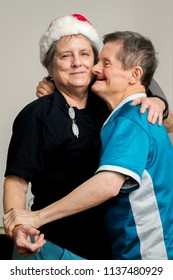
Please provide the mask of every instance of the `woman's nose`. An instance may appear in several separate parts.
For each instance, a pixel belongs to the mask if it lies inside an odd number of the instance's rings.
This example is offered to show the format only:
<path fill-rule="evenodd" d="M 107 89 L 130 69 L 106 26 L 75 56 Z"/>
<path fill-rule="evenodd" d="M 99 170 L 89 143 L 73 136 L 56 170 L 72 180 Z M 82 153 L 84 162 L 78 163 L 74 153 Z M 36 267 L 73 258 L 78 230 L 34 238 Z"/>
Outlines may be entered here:
<path fill-rule="evenodd" d="M 74 56 L 72 61 L 72 65 L 73 67 L 77 67 L 81 66 L 81 60 L 79 56 Z"/>

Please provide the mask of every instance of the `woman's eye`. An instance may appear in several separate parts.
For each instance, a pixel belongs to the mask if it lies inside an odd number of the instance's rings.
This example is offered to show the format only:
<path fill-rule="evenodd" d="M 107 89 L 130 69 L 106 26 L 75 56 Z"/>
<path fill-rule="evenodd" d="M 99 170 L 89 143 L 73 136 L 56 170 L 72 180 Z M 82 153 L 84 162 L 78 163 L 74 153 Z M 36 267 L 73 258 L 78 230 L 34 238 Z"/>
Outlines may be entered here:
<path fill-rule="evenodd" d="M 89 54 L 87 53 L 82 53 L 82 56 L 89 56 Z"/>
<path fill-rule="evenodd" d="M 62 58 L 66 58 L 70 57 L 70 54 L 64 54 L 63 53 Z"/>

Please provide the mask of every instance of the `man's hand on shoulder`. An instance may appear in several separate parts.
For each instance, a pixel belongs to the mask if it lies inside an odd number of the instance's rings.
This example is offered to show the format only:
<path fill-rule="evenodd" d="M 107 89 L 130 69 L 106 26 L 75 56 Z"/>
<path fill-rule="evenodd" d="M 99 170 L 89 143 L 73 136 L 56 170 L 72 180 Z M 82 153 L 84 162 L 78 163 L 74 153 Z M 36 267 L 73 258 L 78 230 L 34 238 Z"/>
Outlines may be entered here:
<path fill-rule="evenodd" d="M 47 77 L 43 78 L 43 80 L 39 82 L 38 86 L 36 88 L 36 95 L 38 98 L 51 94 L 54 90 L 55 86 L 53 81 L 48 77 L 46 78 Z"/>

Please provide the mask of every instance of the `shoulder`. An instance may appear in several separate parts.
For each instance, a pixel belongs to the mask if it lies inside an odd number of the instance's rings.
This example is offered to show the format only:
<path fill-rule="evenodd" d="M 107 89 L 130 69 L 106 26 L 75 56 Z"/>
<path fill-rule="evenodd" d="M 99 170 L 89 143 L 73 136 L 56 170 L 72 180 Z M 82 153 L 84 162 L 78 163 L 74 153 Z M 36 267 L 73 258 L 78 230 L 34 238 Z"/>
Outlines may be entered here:
<path fill-rule="evenodd" d="M 52 96 L 51 95 L 49 96 L 42 97 L 33 101 L 28 104 L 19 112 L 18 116 L 23 116 L 31 113 L 29 112 L 32 112 L 32 115 L 35 114 L 36 114 L 49 107 L 52 99 Z"/>
<path fill-rule="evenodd" d="M 140 105 L 134 106 L 131 105 L 132 101 L 128 101 L 130 102 L 127 102 L 123 105 L 120 107 L 118 115 L 121 116 L 126 116 L 133 119 L 133 118 L 137 118 L 135 117 L 140 114 Z"/>
<path fill-rule="evenodd" d="M 40 98 L 33 101 L 28 104 L 19 112 L 14 121 L 13 126 L 20 125 L 18 124 L 23 124 L 23 125 L 27 122 L 38 122 L 38 120 L 39 120 L 43 121 L 48 119 L 52 111 L 55 111 L 55 103 L 58 104 L 57 99 L 56 93 L 55 92 L 50 95 L 43 97 Z"/>
<path fill-rule="evenodd" d="M 160 127 L 157 121 L 154 125 L 149 122 L 148 119 L 148 110 L 145 111 L 145 113 L 141 113 L 140 110 L 140 105 L 135 106 L 131 106 L 131 102 L 128 102 L 121 107 L 117 116 L 120 120 L 120 122 L 125 122 L 131 125 L 131 129 L 138 129 L 138 131 L 142 131 L 146 133 L 148 135 L 153 135 L 156 133 L 158 133 L 162 131 L 164 126 Z"/>
<path fill-rule="evenodd" d="M 58 105 L 57 99 L 58 101 L 58 94 L 55 93 L 57 92 L 53 92 L 53 93 L 47 96 L 42 97 L 31 102 L 24 107 L 19 113 L 16 118 L 25 117 L 25 116 L 34 117 L 44 114 L 48 113 L 53 105 L 53 104 L 57 103 Z"/>
<path fill-rule="evenodd" d="M 120 119 L 125 122 L 125 121 L 133 123 L 134 126 L 140 126 L 142 129 L 147 130 L 148 130 L 148 125 L 150 125 L 147 119 L 148 112 L 146 109 L 146 111 L 143 115 L 140 111 L 140 105 L 135 106 L 131 106 L 131 102 L 133 101 L 130 101 L 121 106 L 117 113 L 118 114 L 114 114 L 114 117 Z"/>

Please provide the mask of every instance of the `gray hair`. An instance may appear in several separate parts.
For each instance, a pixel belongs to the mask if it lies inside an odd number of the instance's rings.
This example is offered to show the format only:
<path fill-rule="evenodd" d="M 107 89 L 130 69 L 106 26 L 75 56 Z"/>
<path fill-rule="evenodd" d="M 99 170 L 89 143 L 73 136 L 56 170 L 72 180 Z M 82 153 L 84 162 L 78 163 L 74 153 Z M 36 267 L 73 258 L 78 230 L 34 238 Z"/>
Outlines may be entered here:
<path fill-rule="evenodd" d="M 123 45 L 122 46 L 122 47 L 117 56 L 117 57 L 121 62 L 124 70 L 127 70 L 135 66 L 140 66 L 143 70 L 143 74 L 141 78 L 141 83 L 145 88 L 147 91 L 155 71 L 158 65 L 158 58 L 157 60 L 155 49 L 151 41 L 147 38 L 136 32 L 128 31 L 117 31 L 119 32 L 115 32 L 107 34 L 103 37 L 103 43 L 105 44 L 109 42 L 118 42 Z"/>

